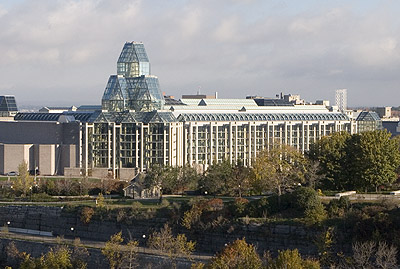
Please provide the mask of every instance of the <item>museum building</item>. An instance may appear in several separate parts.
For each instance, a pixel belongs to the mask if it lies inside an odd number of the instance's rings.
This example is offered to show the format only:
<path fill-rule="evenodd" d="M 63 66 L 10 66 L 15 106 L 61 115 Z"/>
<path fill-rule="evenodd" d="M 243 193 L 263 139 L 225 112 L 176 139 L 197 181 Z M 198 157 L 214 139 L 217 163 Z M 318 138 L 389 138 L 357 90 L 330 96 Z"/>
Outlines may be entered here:
<path fill-rule="evenodd" d="M 114 177 L 125 180 L 132 179 L 138 172 L 146 170 L 154 164 L 177 166 L 188 165 L 195 166 L 200 170 L 204 170 L 213 163 L 228 160 L 233 163 L 240 161 L 249 166 L 259 152 L 266 149 L 276 143 L 288 144 L 303 152 L 307 151 L 312 143 L 323 136 L 340 131 L 357 132 L 357 123 L 340 111 L 329 109 L 323 104 L 298 104 L 280 99 L 253 98 L 247 99 L 233 99 L 183 98 L 179 100 L 165 97 L 160 88 L 158 78 L 151 74 L 150 63 L 143 44 L 138 42 L 126 42 L 117 62 L 117 74 L 109 77 L 101 102 L 101 107 L 86 106 L 54 112 L 46 107 L 45 112 L 33 113 L 17 113 L 12 120 L 0 120 L 0 175 L 15 170 L 17 165 L 24 160 L 29 164 L 30 169 L 39 169 L 42 174 L 74 176 Z"/>

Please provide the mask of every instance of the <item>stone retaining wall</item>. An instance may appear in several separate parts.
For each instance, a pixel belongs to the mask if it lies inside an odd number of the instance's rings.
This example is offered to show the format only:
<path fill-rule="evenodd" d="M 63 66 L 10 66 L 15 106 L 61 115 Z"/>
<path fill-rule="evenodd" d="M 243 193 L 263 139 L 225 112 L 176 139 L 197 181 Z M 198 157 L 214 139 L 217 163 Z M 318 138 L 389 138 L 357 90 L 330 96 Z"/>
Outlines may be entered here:
<path fill-rule="evenodd" d="M 144 235 L 148 236 L 152 231 L 160 229 L 169 219 L 157 218 L 146 220 L 135 220 L 132 224 L 119 223 L 116 221 L 104 221 L 92 219 L 89 224 L 85 224 L 80 221 L 78 214 L 71 212 L 66 212 L 59 207 L 33 206 L 21 206 L 0 206 L 0 225 L 7 226 L 7 222 L 10 222 L 10 227 L 37 230 L 51 232 L 55 235 L 67 237 L 78 237 L 82 239 L 107 241 L 115 233 L 122 231 L 124 237 L 128 239 L 131 238 L 138 240 L 142 246 L 145 242 Z M 206 253 L 214 253 L 222 249 L 224 245 L 237 239 L 245 237 L 247 241 L 255 245 L 261 253 L 267 250 L 274 252 L 281 249 L 293 248 L 298 248 L 300 253 L 313 256 L 317 254 L 317 250 L 313 242 L 318 233 L 317 231 L 302 226 L 292 225 L 257 225 L 252 224 L 232 227 L 227 230 L 222 230 L 210 232 L 192 232 L 179 228 L 175 232 L 185 233 L 188 238 L 197 242 L 196 250 Z"/>

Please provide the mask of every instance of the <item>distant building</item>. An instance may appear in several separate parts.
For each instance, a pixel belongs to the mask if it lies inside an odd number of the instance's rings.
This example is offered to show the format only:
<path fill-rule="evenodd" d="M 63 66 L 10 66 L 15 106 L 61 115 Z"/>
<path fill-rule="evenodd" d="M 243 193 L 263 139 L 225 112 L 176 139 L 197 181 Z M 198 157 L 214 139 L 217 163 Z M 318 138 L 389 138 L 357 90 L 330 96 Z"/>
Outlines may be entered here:
<path fill-rule="evenodd" d="M 43 107 L 40 109 L 39 110 L 40 113 L 62 113 L 66 111 L 76 111 L 77 109 L 77 107 L 73 106 L 69 107 Z"/>
<path fill-rule="evenodd" d="M 14 117 L 18 111 L 17 105 L 15 100 L 15 96 L 11 95 L 3 95 L 5 96 L 0 96 L 0 118 L 3 118 Z"/>
<path fill-rule="evenodd" d="M 207 95 L 198 93 L 193 95 L 188 94 L 182 95 L 182 99 L 217 99 L 218 97 L 217 91 L 216 93 L 215 91 L 215 95 Z"/>
<path fill-rule="evenodd" d="M 337 89 L 335 93 L 335 104 L 341 112 L 347 110 L 347 89 Z"/>
<path fill-rule="evenodd" d="M 139 173 L 129 182 L 128 186 L 123 189 L 124 193 L 124 196 L 129 197 L 135 199 L 159 199 L 161 196 L 161 187 L 159 186 L 153 186 L 149 188 L 146 187 L 144 182 L 145 174 L 143 173 Z"/>
<path fill-rule="evenodd" d="M 361 111 L 356 119 L 357 125 L 357 132 L 359 133 L 367 131 L 381 130 L 382 128 L 383 130 L 382 121 L 377 113 L 372 111 Z"/>
<path fill-rule="evenodd" d="M 330 105 L 330 101 L 328 100 L 316 100 L 315 104 L 318 105 L 324 105 L 325 107 L 329 107 Z"/>
<path fill-rule="evenodd" d="M 392 137 L 400 135 L 400 122 L 398 121 L 382 121 L 382 125 L 384 129 L 385 129 L 392 134 Z"/>

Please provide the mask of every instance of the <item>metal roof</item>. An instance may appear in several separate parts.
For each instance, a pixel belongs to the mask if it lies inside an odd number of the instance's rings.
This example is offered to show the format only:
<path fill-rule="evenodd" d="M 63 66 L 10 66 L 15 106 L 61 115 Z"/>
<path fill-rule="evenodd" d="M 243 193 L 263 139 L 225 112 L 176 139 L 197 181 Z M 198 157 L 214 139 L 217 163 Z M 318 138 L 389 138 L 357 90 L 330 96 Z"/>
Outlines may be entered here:
<path fill-rule="evenodd" d="M 358 116 L 356 119 L 356 121 L 381 121 L 381 119 L 377 113 L 372 111 L 362 111 Z"/>
<path fill-rule="evenodd" d="M 78 107 L 77 110 L 80 111 L 90 111 L 101 110 L 102 108 L 102 106 L 100 105 L 82 105 Z"/>
<path fill-rule="evenodd" d="M 178 121 L 174 115 L 170 112 L 160 112 L 156 111 L 148 112 L 132 112 L 126 111 L 124 112 L 102 112 L 97 114 L 90 119 L 89 122 L 99 123 L 102 122 L 106 122 L 127 123 L 134 123 L 138 122 L 149 123 L 159 123 L 176 122 Z"/>
<path fill-rule="evenodd" d="M 258 113 L 183 113 L 178 116 L 178 120 L 186 122 L 187 121 L 322 121 L 326 120 L 330 121 L 341 120 L 350 120 L 345 114 L 339 113 L 311 113 L 307 114 L 293 113 L 264 113 L 266 114 Z"/>
<path fill-rule="evenodd" d="M 61 115 L 72 116 L 74 117 L 75 121 L 85 122 L 89 121 L 90 117 L 92 116 L 93 112 L 75 112 L 53 113 L 38 113 L 34 112 L 36 113 L 17 113 L 14 118 L 14 120 L 23 121 L 59 121 L 59 119 Z M 69 121 L 71 121 L 71 117 L 69 117 Z"/>
<path fill-rule="evenodd" d="M 181 99 L 182 102 L 187 105 L 192 106 L 219 106 L 223 105 L 228 106 L 247 106 L 245 107 L 252 106 L 258 106 L 254 100 L 252 99 L 208 99 L 204 98 L 206 99 Z"/>

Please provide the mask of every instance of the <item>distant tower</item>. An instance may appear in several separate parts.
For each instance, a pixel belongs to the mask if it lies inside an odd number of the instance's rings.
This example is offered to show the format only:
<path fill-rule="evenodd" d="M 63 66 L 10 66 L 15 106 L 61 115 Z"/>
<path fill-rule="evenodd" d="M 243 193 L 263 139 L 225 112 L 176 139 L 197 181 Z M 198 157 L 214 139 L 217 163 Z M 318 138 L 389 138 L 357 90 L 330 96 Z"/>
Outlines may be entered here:
<path fill-rule="evenodd" d="M 335 93 L 335 103 L 339 110 L 342 111 L 347 110 L 347 89 L 337 89 Z"/>

